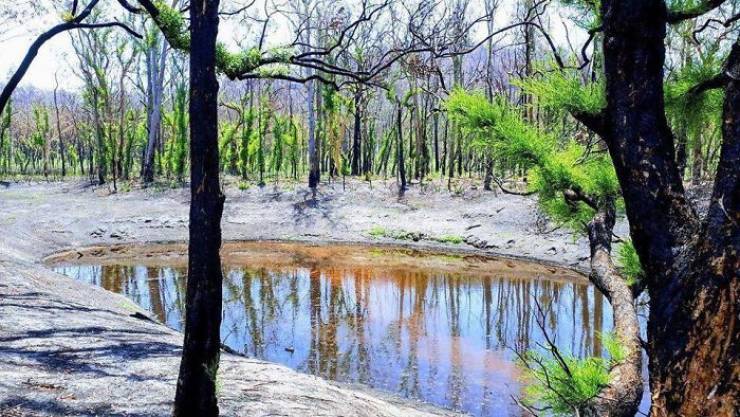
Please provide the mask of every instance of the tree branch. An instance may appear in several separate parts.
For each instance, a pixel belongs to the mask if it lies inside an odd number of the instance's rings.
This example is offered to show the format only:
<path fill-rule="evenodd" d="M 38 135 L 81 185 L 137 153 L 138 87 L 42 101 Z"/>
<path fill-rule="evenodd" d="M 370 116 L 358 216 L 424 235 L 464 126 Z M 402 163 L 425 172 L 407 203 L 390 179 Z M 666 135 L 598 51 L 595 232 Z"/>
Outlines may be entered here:
<path fill-rule="evenodd" d="M 681 22 L 687 20 L 699 17 L 721 6 L 726 0 L 707 0 L 694 7 L 682 10 L 669 11 L 667 21 L 670 24 L 676 24 Z"/>

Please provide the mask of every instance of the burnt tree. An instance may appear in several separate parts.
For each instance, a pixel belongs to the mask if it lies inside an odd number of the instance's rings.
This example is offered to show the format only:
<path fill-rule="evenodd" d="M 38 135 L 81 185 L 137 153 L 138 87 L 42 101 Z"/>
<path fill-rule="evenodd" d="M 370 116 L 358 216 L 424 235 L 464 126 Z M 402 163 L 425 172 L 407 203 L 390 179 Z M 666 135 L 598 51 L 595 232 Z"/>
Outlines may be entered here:
<path fill-rule="evenodd" d="M 738 313 L 740 229 L 740 187 L 738 183 L 738 165 L 740 157 L 740 45 L 735 44 L 722 73 L 711 87 L 726 89 L 723 119 L 723 141 L 719 165 L 708 214 L 701 219 L 686 196 L 675 155 L 674 137 L 666 121 L 663 84 L 664 76 L 666 29 L 668 24 L 695 17 L 698 13 L 669 13 L 664 0 L 606 0 L 601 4 L 604 38 L 603 43 L 607 106 L 598 114 L 574 115 L 598 133 L 608 146 L 622 190 L 633 241 L 646 272 L 646 288 L 650 295 L 647 350 L 650 360 L 650 382 L 653 399 L 652 416 L 731 416 L 739 408 L 738 359 L 740 333 L 736 327 Z M 723 1 L 710 1 L 714 8 Z"/>
<path fill-rule="evenodd" d="M 218 12 L 219 0 L 205 0 L 191 3 L 190 8 L 190 117 L 191 199 L 189 219 L 188 271 L 186 305 L 185 337 L 179 374 L 173 415 L 177 417 L 193 416 L 204 417 L 218 415 L 216 384 L 220 352 L 220 329 L 222 305 L 222 273 L 219 253 L 221 244 L 221 220 L 224 202 L 219 180 L 218 121 L 217 105 L 219 87 L 216 75 L 216 41 L 219 23 Z"/>

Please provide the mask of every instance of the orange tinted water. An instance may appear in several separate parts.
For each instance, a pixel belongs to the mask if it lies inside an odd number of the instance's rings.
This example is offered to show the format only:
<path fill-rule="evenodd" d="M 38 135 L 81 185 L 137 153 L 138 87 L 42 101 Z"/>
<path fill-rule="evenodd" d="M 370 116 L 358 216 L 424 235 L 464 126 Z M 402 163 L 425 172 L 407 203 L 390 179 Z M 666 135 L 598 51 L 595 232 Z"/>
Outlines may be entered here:
<path fill-rule="evenodd" d="M 520 394 L 521 384 L 512 349 L 537 349 L 544 337 L 536 322 L 537 305 L 546 306 L 545 326 L 561 349 L 576 356 L 601 355 L 603 349 L 595 334 L 611 329 L 609 303 L 579 275 L 567 270 L 525 262 L 460 255 L 445 255 L 405 249 L 340 245 L 318 245 L 254 242 L 224 245 L 224 317 L 221 332 L 225 344 L 248 355 L 284 364 L 300 371 L 339 381 L 358 383 L 481 416 L 507 416 L 520 414 L 510 397 Z M 161 245 L 145 247 L 98 248 L 56 258 L 58 271 L 124 295 L 151 311 L 160 321 L 178 330 L 183 326 L 186 270 L 183 246 Z"/>

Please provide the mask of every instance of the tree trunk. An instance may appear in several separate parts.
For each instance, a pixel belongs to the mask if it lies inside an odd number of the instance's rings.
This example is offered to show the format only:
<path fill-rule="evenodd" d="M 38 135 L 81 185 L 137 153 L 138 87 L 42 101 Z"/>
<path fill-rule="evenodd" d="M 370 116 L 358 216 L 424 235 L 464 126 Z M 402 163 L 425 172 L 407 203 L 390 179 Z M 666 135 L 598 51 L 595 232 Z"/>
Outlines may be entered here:
<path fill-rule="evenodd" d="M 224 201 L 219 179 L 218 130 L 218 85 L 215 69 L 215 49 L 219 22 L 218 13 L 219 0 L 205 0 L 190 3 L 190 18 L 191 48 L 190 53 L 190 80 L 191 192 L 186 313 L 184 344 L 175 400 L 174 416 L 212 417 L 219 414 L 216 392 L 216 381 L 219 363 L 220 345 L 220 328 L 222 308 L 222 273 L 219 252 L 221 244 L 221 219 Z"/>
<path fill-rule="evenodd" d="M 606 417 L 634 417 L 637 411 L 643 394 L 642 369 L 642 354 L 639 324 L 632 290 L 618 273 L 611 259 L 611 242 L 615 220 L 615 205 L 613 200 L 608 200 L 588 225 L 588 230 L 591 253 L 591 271 L 589 279 L 611 302 L 615 335 L 626 357 L 609 371 L 609 385 L 601 390 L 598 396 L 588 402 L 583 411 L 583 416 Z"/>
<path fill-rule="evenodd" d="M 740 174 L 738 167 L 740 163 L 740 43 L 736 42 L 730 55 L 725 72 L 728 76 L 723 113 L 723 143 L 710 206 L 700 232 L 690 241 L 682 259 L 675 266 L 674 283 L 662 293 L 661 301 L 670 306 L 651 313 L 651 361 L 656 361 L 651 373 L 654 395 L 655 416 L 734 416 L 740 406 L 740 334 L 737 328 L 737 321 L 740 310 L 739 298 L 740 294 Z"/>
<path fill-rule="evenodd" d="M 359 91 L 355 93 L 354 100 L 354 121 L 353 144 L 352 152 L 351 175 L 355 176 L 360 175 L 361 161 L 361 145 L 362 141 L 361 134 L 361 94 Z"/>
<path fill-rule="evenodd" d="M 736 325 L 738 313 L 738 253 L 740 249 L 738 167 L 740 156 L 740 107 L 737 76 L 740 72 L 740 50 L 735 44 L 727 73 L 736 77 L 726 85 L 723 132 L 724 141 L 710 210 L 703 225 L 687 200 L 675 159 L 674 140 L 666 122 L 663 89 L 667 11 L 663 0 L 607 0 L 602 3 L 604 22 L 604 64 L 606 79 L 607 108 L 595 127 L 606 141 L 621 185 L 632 238 L 646 272 L 646 282 L 650 297 L 647 350 L 650 360 L 650 380 L 653 402 L 651 416 L 731 416 L 738 407 L 738 354 L 739 350 Z"/>
<path fill-rule="evenodd" d="M 142 168 L 142 183 L 148 184 L 154 181 L 154 169 L 156 146 L 159 138 L 161 121 L 161 109 L 164 84 L 164 73 L 167 51 L 167 47 L 164 43 L 160 46 L 157 42 L 146 50 L 146 58 L 148 83 L 147 87 L 148 103 L 147 127 L 148 133 L 147 141 Z M 161 54 L 156 50 L 161 47 Z"/>
<path fill-rule="evenodd" d="M 309 170 L 309 186 L 315 198 L 315 196 L 320 179 L 320 158 L 316 135 L 316 101 L 317 95 L 316 82 L 312 80 L 307 82 L 307 93 L 306 97 L 307 103 L 308 131 L 308 148 Z M 311 23 L 307 26 L 305 43 L 309 46 L 312 42 L 312 38 Z M 309 19 L 311 15 L 311 5 L 309 0 L 303 0 L 304 10 Z M 313 75 L 314 71 L 306 68 L 307 76 Z"/>
<path fill-rule="evenodd" d="M 106 158 L 106 145 L 104 136 L 103 121 L 101 120 L 100 109 L 100 101 L 97 89 L 92 93 L 93 97 L 92 102 L 94 107 L 93 112 L 93 118 L 95 126 L 96 146 L 96 150 L 95 155 L 97 170 L 98 184 L 101 185 L 105 184 L 107 171 Z"/>
<path fill-rule="evenodd" d="M 701 182 L 702 176 L 704 169 L 704 159 L 702 149 L 702 136 L 704 135 L 698 134 L 694 139 L 692 146 L 692 184 L 696 185 Z"/>
<path fill-rule="evenodd" d="M 55 87 L 53 93 L 56 121 L 57 132 L 59 143 L 59 148 L 61 164 L 61 176 L 64 177 L 66 176 L 66 169 L 65 152 L 64 143 L 62 135 L 60 116 L 58 98 L 58 88 L 59 84 L 58 82 L 57 75 L 55 72 Z M 2 150 L 2 144 L 0 141 L 0 153 Z"/>
<path fill-rule="evenodd" d="M 398 145 L 398 153 L 397 157 L 398 163 L 398 169 L 400 180 L 399 192 L 399 196 L 402 197 L 406 190 L 406 176 L 404 156 L 403 148 L 404 148 L 403 142 L 402 125 L 402 106 L 399 102 L 397 105 L 397 123 Z"/>
<path fill-rule="evenodd" d="M 493 170 L 494 161 L 493 156 L 488 153 L 486 153 L 483 158 L 484 158 L 485 171 L 484 182 L 484 191 L 492 191 Z"/>

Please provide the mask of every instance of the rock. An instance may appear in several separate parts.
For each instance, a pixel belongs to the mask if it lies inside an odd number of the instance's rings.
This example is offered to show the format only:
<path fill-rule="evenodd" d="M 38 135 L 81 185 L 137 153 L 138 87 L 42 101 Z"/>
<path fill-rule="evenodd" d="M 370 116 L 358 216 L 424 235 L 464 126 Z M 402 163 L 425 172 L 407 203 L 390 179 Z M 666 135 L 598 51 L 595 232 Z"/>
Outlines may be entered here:
<path fill-rule="evenodd" d="M 471 225 L 465 228 L 466 232 L 467 231 L 480 227 L 481 227 L 481 224 L 475 224 Z"/>

